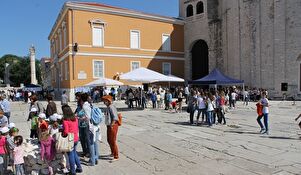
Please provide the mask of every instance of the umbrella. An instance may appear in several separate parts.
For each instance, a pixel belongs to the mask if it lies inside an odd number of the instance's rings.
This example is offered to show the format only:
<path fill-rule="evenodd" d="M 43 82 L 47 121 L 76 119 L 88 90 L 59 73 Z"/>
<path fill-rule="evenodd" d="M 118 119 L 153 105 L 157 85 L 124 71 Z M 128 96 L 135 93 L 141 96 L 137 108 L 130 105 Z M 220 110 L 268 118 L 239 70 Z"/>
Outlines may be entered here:
<path fill-rule="evenodd" d="M 123 83 L 112 79 L 106 78 L 100 78 L 87 84 L 84 86 L 93 86 L 91 87 L 96 86 L 112 86 L 116 85 L 120 86 L 118 85 L 123 85 Z"/>

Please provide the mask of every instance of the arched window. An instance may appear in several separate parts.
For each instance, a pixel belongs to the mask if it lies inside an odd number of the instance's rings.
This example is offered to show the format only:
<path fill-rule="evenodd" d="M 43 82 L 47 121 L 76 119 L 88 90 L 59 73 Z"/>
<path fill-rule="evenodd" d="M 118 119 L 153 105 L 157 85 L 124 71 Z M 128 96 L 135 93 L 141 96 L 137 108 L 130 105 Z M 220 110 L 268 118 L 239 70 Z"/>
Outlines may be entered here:
<path fill-rule="evenodd" d="M 194 16 L 193 15 L 193 6 L 191 4 L 187 6 L 186 11 L 186 17 Z"/>
<path fill-rule="evenodd" d="M 197 14 L 205 13 L 204 12 L 204 6 L 202 1 L 200 1 L 199 3 L 198 1 L 196 8 L 197 6 Z"/>

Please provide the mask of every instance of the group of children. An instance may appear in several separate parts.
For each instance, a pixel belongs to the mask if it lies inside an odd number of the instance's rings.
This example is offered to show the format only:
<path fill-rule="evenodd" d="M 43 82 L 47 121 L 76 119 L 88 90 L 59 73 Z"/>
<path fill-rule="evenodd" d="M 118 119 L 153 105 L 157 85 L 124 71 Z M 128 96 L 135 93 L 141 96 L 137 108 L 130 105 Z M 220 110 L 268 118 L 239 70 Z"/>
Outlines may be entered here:
<path fill-rule="evenodd" d="M 23 141 L 23 137 L 19 134 L 19 129 L 17 128 L 16 127 L 14 123 L 10 123 L 6 122 L 7 123 L 1 123 L 2 125 L 0 129 L 0 175 L 4 175 L 7 171 L 8 166 L 11 166 L 14 173 L 14 174 L 19 175 L 25 175 L 24 166 L 24 154 L 22 146 Z M 3 111 L 0 111 L 0 117 L 1 119 L 5 118 L 4 113 Z"/>
<path fill-rule="evenodd" d="M 39 142 L 40 146 L 40 148 L 41 160 L 45 162 L 48 166 L 49 173 L 50 175 L 54 174 L 53 168 L 52 168 L 50 164 L 54 159 L 56 154 L 55 143 L 56 143 L 55 138 L 55 134 L 56 134 L 62 131 L 62 116 L 55 113 L 53 115 L 46 119 L 46 115 L 43 113 L 39 113 L 38 115 L 38 112 L 36 108 L 31 108 L 28 119 L 31 123 L 30 138 L 33 139 L 37 138 Z M 63 173 L 68 173 L 67 164 L 67 155 L 65 152 L 63 155 L 62 163 L 61 161 L 62 169 Z"/>

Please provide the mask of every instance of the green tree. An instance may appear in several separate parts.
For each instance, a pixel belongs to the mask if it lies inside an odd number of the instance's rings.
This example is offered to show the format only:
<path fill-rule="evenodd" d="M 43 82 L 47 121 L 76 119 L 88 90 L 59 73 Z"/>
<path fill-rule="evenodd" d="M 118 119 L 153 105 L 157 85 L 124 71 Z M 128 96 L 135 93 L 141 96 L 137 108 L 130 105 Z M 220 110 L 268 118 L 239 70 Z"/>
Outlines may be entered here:
<path fill-rule="evenodd" d="M 24 57 L 19 57 L 15 55 L 4 55 L 4 56 L 0 58 L 0 77 L 3 81 L 4 77 L 5 63 L 6 62 L 10 64 L 9 70 L 10 68 L 10 81 L 12 86 L 18 86 L 22 83 L 26 84 L 30 84 L 31 77 L 30 64 L 30 60 L 28 56 Z M 38 83 L 41 84 L 41 70 L 40 61 L 38 60 L 36 60 L 36 72 Z"/>

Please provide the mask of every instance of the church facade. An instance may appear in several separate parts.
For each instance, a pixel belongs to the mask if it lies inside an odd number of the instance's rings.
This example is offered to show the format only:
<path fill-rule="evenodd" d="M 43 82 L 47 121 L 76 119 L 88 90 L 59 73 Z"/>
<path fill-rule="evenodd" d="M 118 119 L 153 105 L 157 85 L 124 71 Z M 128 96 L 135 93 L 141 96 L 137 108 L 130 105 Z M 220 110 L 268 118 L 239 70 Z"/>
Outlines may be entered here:
<path fill-rule="evenodd" d="M 229 76 L 246 81 L 244 84 L 250 88 L 263 88 L 269 90 L 271 96 L 280 97 L 284 93 L 292 95 L 300 93 L 301 89 L 300 83 L 301 65 L 299 60 L 301 51 L 301 0 L 179 0 L 180 8 L 180 17 L 185 21 L 184 30 L 185 64 L 185 78 L 189 80 L 200 78 L 208 74 L 212 69 L 217 68 Z"/>

